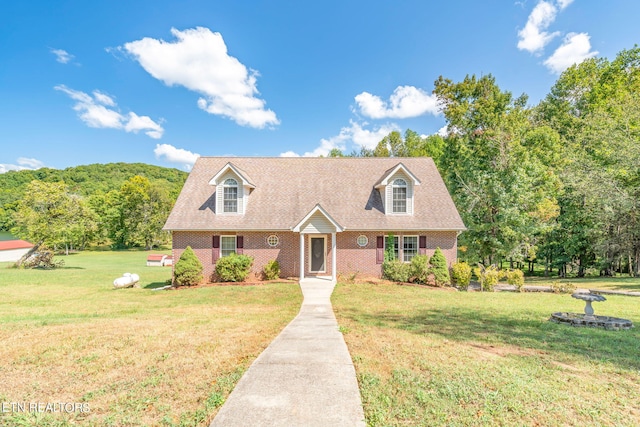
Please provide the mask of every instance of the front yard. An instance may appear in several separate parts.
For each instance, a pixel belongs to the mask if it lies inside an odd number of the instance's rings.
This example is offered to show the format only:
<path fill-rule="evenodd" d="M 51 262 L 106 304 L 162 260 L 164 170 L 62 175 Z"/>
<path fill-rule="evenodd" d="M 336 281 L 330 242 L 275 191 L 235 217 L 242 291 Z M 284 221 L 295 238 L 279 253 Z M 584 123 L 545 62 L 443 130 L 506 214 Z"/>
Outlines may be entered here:
<path fill-rule="evenodd" d="M 57 270 L 13 270 L 0 263 L 0 379 L 0 402 L 6 405 L 0 414 L 0 425 L 39 425 L 44 426 L 85 425 L 207 425 L 246 368 L 297 313 L 302 299 L 298 286 L 290 284 L 210 287 L 171 291 L 150 291 L 162 285 L 170 276 L 171 268 L 145 266 L 146 252 L 86 252 L 65 257 L 65 268 Z M 22 404 L 28 408 L 29 403 L 79 403 L 80 410 L 32 413 L 9 409 L 12 404 Z M 114 290 L 111 282 L 125 272 L 140 274 L 142 288 Z"/>
<path fill-rule="evenodd" d="M 212 286 L 181 290 L 156 291 L 170 276 L 170 268 L 145 267 L 146 252 L 88 252 L 64 257 L 65 268 L 57 270 L 13 270 L 0 263 L 0 378 L 0 403 L 80 403 L 87 411 L 33 413 L 9 410 L 0 412 L 0 425 L 80 425 L 207 425 L 246 368 L 298 312 L 302 298 L 297 284 Z M 370 426 L 405 425 L 442 425 L 465 426 L 488 425 L 640 425 L 640 334 L 638 330 L 640 297 L 607 296 L 606 302 L 593 304 L 597 314 L 628 318 L 637 325 L 629 332 L 574 328 L 547 322 L 552 311 L 582 312 L 584 303 L 565 294 L 462 292 L 418 286 L 379 284 L 337 284 L 331 301 L 356 367 L 367 421 Z M 614 279 L 583 281 L 569 280 L 580 288 L 640 290 L 640 279 Z M 112 290 L 112 280 L 127 271 L 141 276 L 141 289 Z M 526 284 L 545 284 L 541 279 Z"/>
<path fill-rule="evenodd" d="M 636 328 L 626 331 L 575 328 L 546 321 L 553 311 L 583 312 L 584 303 L 565 294 L 458 292 L 409 286 L 357 284 L 337 286 L 331 299 L 356 368 L 368 424 L 372 426 L 403 425 L 437 426 L 604 425 L 640 425 L 640 334 L 638 330 L 640 298 L 607 295 L 607 301 L 593 304 L 597 314 L 628 318 L 636 324 Z"/>

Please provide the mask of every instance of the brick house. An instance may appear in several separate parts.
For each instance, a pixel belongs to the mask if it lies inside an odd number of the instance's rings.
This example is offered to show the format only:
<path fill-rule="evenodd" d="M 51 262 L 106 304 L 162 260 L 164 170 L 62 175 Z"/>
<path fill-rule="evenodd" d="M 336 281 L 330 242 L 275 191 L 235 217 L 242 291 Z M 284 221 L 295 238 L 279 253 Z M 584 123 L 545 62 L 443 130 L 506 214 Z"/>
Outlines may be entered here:
<path fill-rule="evenodd" d="M 200 157 L 196 162 L 163 229 L 173 232 L 173 257 L 177 261 L 185 248 L 190 245 L 204 266 L 205 278 L 214 281 L 215 261 L 234 252 L 254 256 L 253 273 L 259 275 L 267 261 L 278 260 L 282 277 L 330 276 L 335 282 L 338 273 L 345 274 L 357 273 L 380 276 L 388 234 L 394 236 L 394 250 L 396 257 L 408 262 L 417 254 L 432 255 L 437 247 L 441 248 L 449 264 L 455 262 L 457 254 L 457 235 L 466 228 L 431 158 L 285 158 Z"/>

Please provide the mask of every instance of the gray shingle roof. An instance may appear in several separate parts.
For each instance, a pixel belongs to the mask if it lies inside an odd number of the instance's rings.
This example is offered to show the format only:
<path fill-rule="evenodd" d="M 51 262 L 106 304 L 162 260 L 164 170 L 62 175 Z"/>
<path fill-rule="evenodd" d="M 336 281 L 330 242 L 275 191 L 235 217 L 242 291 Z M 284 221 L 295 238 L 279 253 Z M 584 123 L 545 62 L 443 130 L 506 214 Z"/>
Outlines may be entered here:
<path fill-rule="evenodd" d="M 452 200 L 431 158 L 297 158 L 277 157 L 271 158 L 249 157 L 200 157 L 196 162 L 165 225 L 165 230 L 288 230 L 295 226 L 318 204 L 330 214 L 334 220 L 347 230 L 465 230 L 464 225 Z M 230 162 L 249 177 L 255 186 L 250 194 L 244 215 L 215 215 L 214 210 L 216 188 L 208 182 Z M 385 215 L 380 194 L 373 186 L 400 162 L 421 182 L 415 188 L 414 215 Z"/>

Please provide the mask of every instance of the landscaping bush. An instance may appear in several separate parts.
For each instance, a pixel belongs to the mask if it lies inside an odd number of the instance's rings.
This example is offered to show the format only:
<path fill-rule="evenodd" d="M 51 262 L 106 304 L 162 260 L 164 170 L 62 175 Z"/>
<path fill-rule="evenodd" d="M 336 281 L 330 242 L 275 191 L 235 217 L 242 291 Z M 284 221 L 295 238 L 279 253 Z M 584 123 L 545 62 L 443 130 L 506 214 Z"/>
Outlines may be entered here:
<path fill-rule="evenodd" d="M 240 255 L 232 253 L 231 255 L 220 258 L 216 263 L 215 272 L 219 279 L 224 282 L 238 282 L 243 281 L 248 277 L 254 258 L 246 255 Z"/>
<path fill-rule="evenodd" d="M 516 269 L 511 270 L 506 270 L 505 274 L 507 282 L 511 285 L 515 285 L 518 291 L 522 292 L 524 288 L 524 274 L 522 270 Z"/>
<path fill-rule="evenodd" d="M 435 284 L 437 286 L 445 286 L 451 284 L 451 279 L 450 277 L 446 259 L 444 255 L 439 247 L 437 247 L 434 253 L 429 262 L 430 266 L 431 266 L 430 271 L 434 276 Z"/>
<path fill-rule="evenodd" d="M 572 293 L 576 290 L 576 286 L 574 284 L 570 283 L 562 283 L 558 281 L 554 281 L 551 286 L 552 291 L 555 293 Z"/>
<path fill-rule="evenodd" d="M 176 286 L 190 286 L 195 285 L 201 282 L 203 278 L 203 267 L 201 263 L 190 246 L 188 245 L 180 257 L 174 268 L 174 282 Z"/>
<path fill-rule="evenodd" d="M 389 234 L 386 238 L 386 246 L 384 254 L 384 261 L 391 261 L 395 259 L 395 238 L 393 234 Z"/>
<path fill-rule="evenodd" d="M 453 284 L 461 288 L 467 289 L 470 283 L 472 274 L 472 269 L 470 265 L 465 262 L 457 262 L 452 265 L 451 272 L 451 276 Z"/>
<path fill-rule="evenodd" d="M 270 260 L 263 268 L 263 273 L 266 280 L 275 280 L 279 278 L 280 276 L 280 266 L 277 260 Z"/>
<path fill-rule="evenodd" d="M 402 261 L 395 259 L 384 261 L 382 265 L 383 277 L 385 279 L 397 282 L 408 282 L 409 278 L 410 268 L 410 264 L 407 264 Z"/>
<path fill-rule="evenodd" d="M 494 265 L 492 265 L 486 268 L 481 264 L 478 263 L 479 267 L 474 268 L 474 272 L 480 283 L 482 291 L 493 291 L 495 286 L 498 282 L 501 276 L 499 269 Z"/>
<path fill-rule="evenodd" d="M 430 272 L 429 269 L 429 259 L 427 255 L 417 255 L 412 258 L 410 263 L 409 272 L 409 276 L 412 281 L 416 283 L 427 284 Z"/>

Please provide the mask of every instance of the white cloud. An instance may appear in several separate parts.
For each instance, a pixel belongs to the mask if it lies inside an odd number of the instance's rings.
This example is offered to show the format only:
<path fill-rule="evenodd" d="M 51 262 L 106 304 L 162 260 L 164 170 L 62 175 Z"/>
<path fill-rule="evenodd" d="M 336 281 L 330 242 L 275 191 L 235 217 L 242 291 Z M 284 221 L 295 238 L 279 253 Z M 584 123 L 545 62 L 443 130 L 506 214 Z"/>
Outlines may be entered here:
<path fill-rule="evenodd" d="M 362 114 L 370 118 L 376 119 L 389 118 L 407 118 L 416 117 L 428 113 L 435 115 L 438 114 L 437 98 L 420 89 L 413 86 L 398 86 L 391 95 L 388 102 L 383 100 L 378 96 L 365 92 L 359 94 L 354 98 Z"/>
<path fill-rule="evenodd" d="M 60 49 L 53 49 L 49 50 L 56 56 L 56 61 L 61 63 L 66 64 L 74 58 L 74 55 L 70 54 L 64 50 Z"/>
<path fill-rule="evenodd" d="M 125 131 L 137 133 L 139 131 L 145 131 L 145 134 L 154 139 L 159 139 L 162 137 L 164 130 L 161 125 L 155 122 L 147 116 L 139 116 L 133 112 L 130 112 L 128 121 L 124 127 Z"/>
<path fill-rule="evenodd" d="M 115 102 L 111 97 L 96 90 L 93 93 L 95 100 L 99 103 L 108 106 L 116 106 Z"/>
<path fill-rule="evenodd" d="M 365 122 L 361 124 L 350 120 L 350 125 L 341 129 L 338 135 L 325 139 L 321 139 L 319 146 L 314 150 L 303 154 L 304 157 L 316 157 L 329 155 L 330 151 L 336 148 L 341 150 L 345 150 L 347 143 L 350 142 L 360 148 L 374 149 L 380 141 L 391 132 L 400 129 L 394 124 L 388 124 L 376 127 L 374 130 L 364 129 L 369 124 Z M 299 157 L 300 155 L 292 151 L 288 151 L 280 154 L 281 157 Z"/>
<path fill-rule="evenodd" d="M 10 171 L 29 170 L 33 170 L 45 167 L 45 165 L 43 162 L 33 158 L 21 157 L 17 159 L 17 165 L 13 164 L 0 164 L 0 174 Z"/>
<path fill-rule="evenodd" d="M 562 44 L 548 59 L 543 62 L 546 67 L 554 73 L 559 74 L 571 66 L 579 63 L 598 54 L 598 51 L 591 51 L 590 36 L 586 33 L 569 33 L 564 39 Z"/>
<path fill-rule="evenodd" d="M 280 157 L 300 157 L 300 155 L 292 151 L 288 151 L 280 154 Z"/>
<path fill-rule="evenodd" d="M 273 111 L 265 107 L 265 101 L 257 97 L 258 93 L 256 82 L 259 74 L 256 70 L 250 70 L 237 59 L 229 55 L 225 43 L 221 34 L 202 27 L 182 31 L 172 28 L 171 32 L 178 40 L 172 43 L 151 38 L 146 38 L 125 44 L 122 48 L 135 58 L 145 70 L 155 78 L 162 81 L 168 86 L 181 85 L 204 96 L 197 100 L 198 107 L 209 113 L 230 118 L 240 125 L 258 128 L 276 125 L 280 122 Z"/>
<path fill-rule="evenodd" d="M 41 161 L 34 158 L 29 158 L 21 157 L 17 159 L 17 163 L 26 169 L 34 169 L 32 170 L 39 169 L 45 167 L 45 164 Z"/>
<path fill-rule="evenodd" d="M 53 89 L 61 91 L 68 95 L 72 99 L 78 102 L 72 108 L 77 112 L 80 119 L 90 127 L 119 129 L 135 133 L 142 131 L 151 138 L 158 139 L 162 137 L 164 130 L 160 124 L 155 122 L 147 116 L 139 116 L 132 111 L 125 115 L 112 108 L 118 108 L 112 97 L 99 91 L 94 91 L 92 96 L 84 92 L 71 89 L 64 85 L 58 85 Z"/>
<path fill-rule="evenodd" d="M 196 153 L 193 153 L 187 150 L 178 148 L 168 144 L 157 144 L 154 153 L 157 158 L 165 157 L 168 162 L 182 164 L 186 170 L 190 170 L 198 157 L 200 157 L 200 155 Z"/>
<path fill-rule="evenodd" d="M 558 0 L 557 3 L 561 11 L 562 10 L 564 9 L 571 4 L 574 0 Z"/>
<path fill-rule="evenodd" d="M 350 128 L 342 128 L 344 129 L 348 129 L 351 134 L 351 138 L 354 144 L 362 148 L 374 149 L 383 138 L 393 131 L 399 130 L 398 126 L 394 124 L 388 124 L 377 127 L 372 130 L 362 128 L 368 124 L 365 122 L 361 125 L 352 121 Z"/>
<path fill-rule="evenodd" d="M 526 50 L 532 53 L 538 53 L 555 37 L 560 34 L 558 32 L 550 33 L 544 32 L 555 19 L 558 11 L 554 5 L 546 1 L 540 1 L 533 9 L 524 28 L 518 32 L 519 40 L 517 46 L 519 50 Z M 560 2 L 561 9 L 567 6 L 573 0 L 565 0 Z"/>

